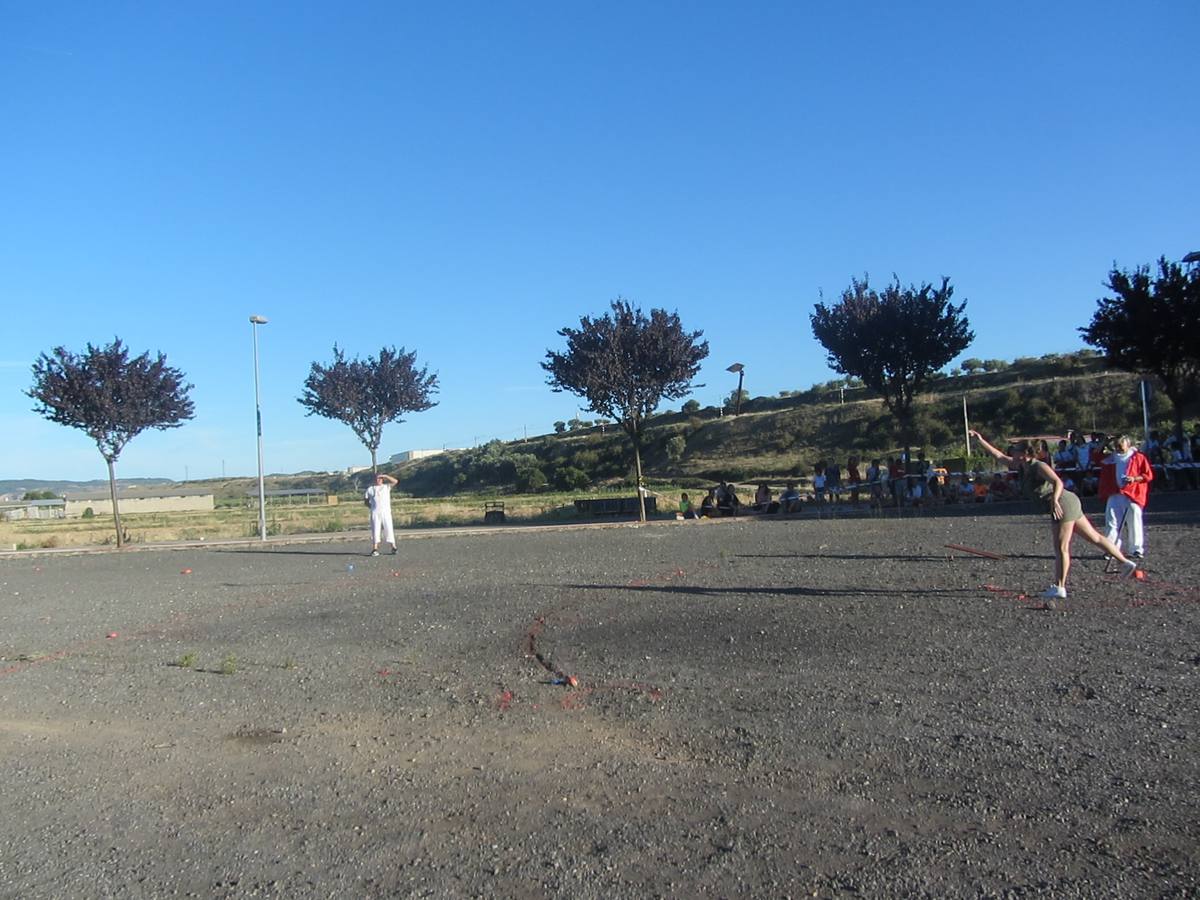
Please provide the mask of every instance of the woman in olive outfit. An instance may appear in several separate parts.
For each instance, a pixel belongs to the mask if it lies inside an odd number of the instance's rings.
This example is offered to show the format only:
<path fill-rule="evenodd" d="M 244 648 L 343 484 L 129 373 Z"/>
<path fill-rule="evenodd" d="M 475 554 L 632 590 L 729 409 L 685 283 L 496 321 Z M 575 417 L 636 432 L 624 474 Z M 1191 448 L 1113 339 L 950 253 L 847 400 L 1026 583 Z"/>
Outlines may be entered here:
<path fill-rule="evenodd" d="M 1042 503 L 1051 515 L 1056 563 L 1056 581 L 1041 596 L 1048 600 L 1065 599 L 1067 595 L 1065 585 L 1070 566 L 1070 545 L 1073 534 L 1078 533 L 1121 563 L 1121 577 L 1133 577 L 1137 564 L 1126 558 L 1110 540 L 1099 533 L 1083 514 L 1079 498 L 1073 493 L 1064 489 L 1063 482 L 1050 466 L 1036 458 L 1035 449 L 1029 442 L 1018 443 L 1012 456 L 1003 453 L 973 429 L 968 433 L 977 439 L 986 451 L 996 459 L 1017 470 L 1020 477 L 1022 494 L 1027 498 Z"/>

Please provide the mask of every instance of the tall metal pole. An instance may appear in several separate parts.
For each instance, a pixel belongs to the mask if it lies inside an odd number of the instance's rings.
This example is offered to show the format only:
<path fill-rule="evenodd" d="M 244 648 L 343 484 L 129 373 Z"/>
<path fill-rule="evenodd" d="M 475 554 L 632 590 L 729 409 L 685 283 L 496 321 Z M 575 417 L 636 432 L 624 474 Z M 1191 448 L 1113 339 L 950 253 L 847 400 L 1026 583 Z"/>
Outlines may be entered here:
<path fill-rule="evenodd" d="M 744 365 L 740 363 L 735 363 L 727 367 L 727 371 L 738 374 L 739 378 L 737 391 L 735 395 L 735 405 L 734 416 L 740 415 L 740 410 L 744 372 Z"/>
<path fill-rule="evenodd" d="M 1148 447 L 1150 438 L 1150 429 L 1147 388 L 1147 381 L 1144 379 L 1140 381 L 1140 390 L 1143 412 L 1144 430 L 1145 442 L 1142 447 Z"/>
<path fill-rule="evenodd" d="M 263 441 L 260 390 L 258 352 L 257 329 L 259 325 L 266 324 L 268 320 L 264 317 L 252 314 L 250 321 L 252 325 L 253 343 L 255 393 L 257 440 L 258 486 L 259 496 L 259 525 L 260 539 L 265 542 L 267 537 L 265 509 L 265 496 L 263 454 Z"/>

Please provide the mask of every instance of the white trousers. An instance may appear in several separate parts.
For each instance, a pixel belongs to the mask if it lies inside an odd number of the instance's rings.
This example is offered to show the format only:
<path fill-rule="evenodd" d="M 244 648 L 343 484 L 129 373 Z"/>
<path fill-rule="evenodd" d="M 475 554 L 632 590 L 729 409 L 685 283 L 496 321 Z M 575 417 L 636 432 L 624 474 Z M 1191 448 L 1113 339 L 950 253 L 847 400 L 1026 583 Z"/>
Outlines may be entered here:
<path fill-rule="evenodd" d="M 394 530 L 391 509 L 379 510 L 372 509 L 370 520 L 373 540 L 373 544 L 377 546 L 382 541 L 395 546 Z"/>
<path fill-rule="evenodd" d="M 1106 537 L 1120 548 L 1129 553 L 1144 553 L 1143 508 L 1123 494 L 1110 495 L 1107 501 L 1105 513 Z M 1121 530 L 1129 537 L 1122 547 Z"/>

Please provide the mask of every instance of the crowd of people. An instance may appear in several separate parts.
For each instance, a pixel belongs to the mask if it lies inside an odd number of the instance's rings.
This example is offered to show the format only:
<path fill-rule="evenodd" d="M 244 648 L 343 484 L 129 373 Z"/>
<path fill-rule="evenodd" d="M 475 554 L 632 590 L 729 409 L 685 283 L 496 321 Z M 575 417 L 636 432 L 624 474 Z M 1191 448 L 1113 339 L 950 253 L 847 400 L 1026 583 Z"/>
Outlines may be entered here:
<path fill-rule="evenodd" d="M 815 463 L 803 492 L 798 481 L 789 481 L 777 498 L 768 482 L 757 483 L 752 504 L 743 502 L 734 486 L 724 480 L 709 490 L 698 505 L 684 493 L 679 512 L 685 518 L 733 516 L 747 512 L 775 514 L 799 512 L 807 505 L 846 503 L 856 508 L 867 502 L 874 508 L 951 503 L 990 503 L 1023 498 L 1018 465 L 1013 464 L 1000 471 L 951 471 L 933 464 L 922 451 L 910 462 L 902 455 L 874 458 L 864 467 L 862 458 L 851 454 L 844 467 L 824 459 Z M 1200 486 L 1200 466 L 1192 462 L 1200 457 L 1200 424 L 1190 439 L 1162 438 L 1154 431 L 1140 452 L 1129 435 L 1109 436 L 1097 433 L 1070 432 L 1054 446 L 1047 439 L 1026 440 L 1032 458 L 1049 466 L 1061 479 L 1066 490 L 1077 496 L 1108 498 L 1121 493 L 1119 479 L 1114 487 L 1113 472 L 1123 472 L 1129 454 L 1138 453 L 1138 464 L 1147 467 L 1146 485 L 1157 477 L 1156 489 L 1194 489 Z M 1018 444 L 1010 444 L 1002 456 L 1010 461 L 1019 457 Z M 1127 509 L 1122 518 L 1131 517 Z"/>

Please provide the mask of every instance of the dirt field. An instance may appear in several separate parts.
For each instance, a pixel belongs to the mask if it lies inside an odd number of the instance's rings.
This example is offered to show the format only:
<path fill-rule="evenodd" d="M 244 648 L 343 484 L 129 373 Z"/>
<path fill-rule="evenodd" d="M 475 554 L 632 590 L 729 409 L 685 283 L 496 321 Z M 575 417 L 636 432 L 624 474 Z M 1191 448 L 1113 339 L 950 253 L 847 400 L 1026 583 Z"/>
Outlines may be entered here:
<path fill-rule="evenodd" d="M 1200 889 L 1200 755 L 1200 495 L 1166 495 L 1148 517 L 1147 579 L 1124 583 L 1104 574 L 1097 552 L 1077 542 L 1070 598 L 1052 612 L 1031 599 L 1051 581 L 1047 523 L 1017 506 L 926 518 L 715 522 L 403 539 L 398 557 L 364 558 L 362 544 L 337 543 L 0 558 L 0 897 L 653 896 L 1195 896 Z M 997 561 L 946 550 L 949 542 L 1005 554 Z"/>

